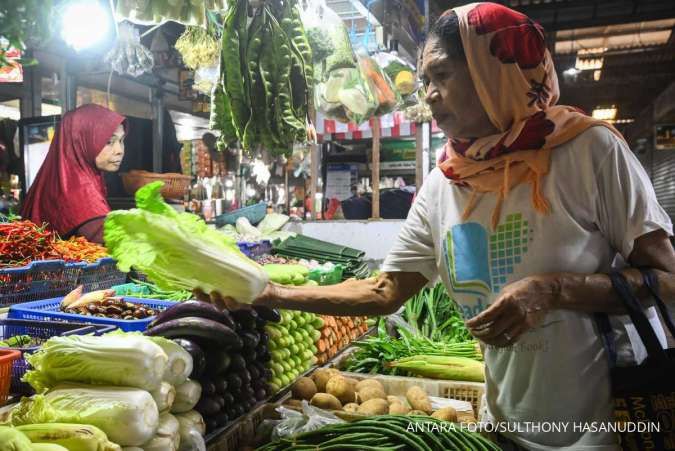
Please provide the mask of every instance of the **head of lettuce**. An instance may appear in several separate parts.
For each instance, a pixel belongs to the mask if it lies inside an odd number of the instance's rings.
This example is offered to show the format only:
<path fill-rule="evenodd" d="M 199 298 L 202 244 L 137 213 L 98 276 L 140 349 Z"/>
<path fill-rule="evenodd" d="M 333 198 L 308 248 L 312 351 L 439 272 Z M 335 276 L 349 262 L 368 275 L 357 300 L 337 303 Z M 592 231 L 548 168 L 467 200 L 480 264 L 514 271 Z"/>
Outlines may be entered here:
<path fill-rule="evenodd" d="M 162 289 L 173 290 L 192 290 L 199 289 L 206 293 L 217 292 L 238 302 L 249 304 L 262 293 L 268 282 L 268 277 L 262 267 L 242 253 L 233 239 L 210 227 L 196 215 L 177 212 L 164 201 L 160 193 L 163 182 L 153 182 L 136 191 L 136 208 L 124 211 L 113 211 L 105 218 L 104 237 L 106 247 L 122 271 L 128 272 L 132 267 L 143 272 Z"/>

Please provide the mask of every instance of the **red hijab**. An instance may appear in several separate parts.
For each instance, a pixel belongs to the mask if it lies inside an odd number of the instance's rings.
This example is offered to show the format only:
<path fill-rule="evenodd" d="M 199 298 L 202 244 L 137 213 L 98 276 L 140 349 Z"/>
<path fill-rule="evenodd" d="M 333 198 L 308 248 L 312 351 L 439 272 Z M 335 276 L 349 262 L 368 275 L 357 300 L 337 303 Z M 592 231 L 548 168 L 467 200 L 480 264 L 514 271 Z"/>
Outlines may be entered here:
<path fill-rule="evenodd" d="M 56 132 L 45 160 L 27 195 L 21 213 L 22 217 L 38 224 L 45 222 L 54 230 L 63 236 L 92 219 L 106 215 L 111 210 L 106 199 L 106 188 L 102 173 L 96 166 L 95 159 L 108 142 L 117 127 L 125 122 L 125 117 L 99 105 L 89 104 L 80 107 L 64 115 Z"/>

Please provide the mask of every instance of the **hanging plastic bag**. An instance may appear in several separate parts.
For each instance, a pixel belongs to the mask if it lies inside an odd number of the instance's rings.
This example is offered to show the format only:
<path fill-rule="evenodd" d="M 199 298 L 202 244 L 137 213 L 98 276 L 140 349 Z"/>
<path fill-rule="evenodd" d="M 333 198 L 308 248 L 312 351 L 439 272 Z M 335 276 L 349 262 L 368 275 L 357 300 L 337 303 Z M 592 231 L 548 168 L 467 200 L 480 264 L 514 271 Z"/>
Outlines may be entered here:
<path fill-rule="evenodd" d="M 219 74 L 219 66 L 210 66 L 208 67 L 201 67 L 195 71 L 195 74 L 193 87 L 198 91 L 206 95 L 211 95 L 213 88 L 216 84 L 218 80 Z"/>
<path fill-rule="evenodd" d="M 404 98 L 412 95 L 420 88 L 420 84 L 416 76 L 414 67 L 395 54 L 384 52 L 380 52 L 372 56 L 377 62 L 393 83 L 395 88 L 400 94 Z"/>
<path fill-rule="evenodd" d="M 359 124 L 373 117 L 379 105 L 375 94 L 369 81 L 363 77 L 359 68 L 341 68 L 332 70 L 327 81 L 316 86 L 316 106 L 328 118 L 335 119 L 342 122 L 353 122 Z"/>
<path fill-rule="evenodd" d="M 358 55 L 359 66 L 363 77 L 370 82 L 372 91 L 375 93 L 378 104 L 375 114 L 378 116 L 390 113 L 402 105 L 402 99 L 398 91 L 394 89 L 392 82 L 389 78 L 383 71 L 377 62 L 364 51 L 358 51 Z"/>
<path fill-rule="evenodd" d="M 109 51 L 105 58 L 105 62 L 110 63 L 113 70 L 121 75 L 128 75 L 137 77 L 146 72 L 151 72 L 154 65 L 154 60 L 151 51 L 145 47 L 140 42 L 140 36 L 138 30 L 132 25 L 123 22 L 119 27 L 117 40 L 113 49 Z"/>

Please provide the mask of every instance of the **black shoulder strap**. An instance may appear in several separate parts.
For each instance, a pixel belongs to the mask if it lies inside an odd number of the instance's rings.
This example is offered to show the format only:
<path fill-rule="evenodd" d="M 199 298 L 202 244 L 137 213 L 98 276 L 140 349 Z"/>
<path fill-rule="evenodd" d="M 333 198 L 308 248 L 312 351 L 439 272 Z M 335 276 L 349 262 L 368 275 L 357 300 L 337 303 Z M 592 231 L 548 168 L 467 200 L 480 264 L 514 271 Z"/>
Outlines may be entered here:
<path fill-rule="evenodd" d="M 644 313 L 643 308 L 641 304 L 631 291 L 629 284 L 625 277 L 620 272 L 611 272 L 610 277 L 614 288 L 626 309 L 647 351 L 649 359 L 660 364 L 666 365 L 668 361 L 667 355 L 664 351 L 649 321 Z"/>
<path fill-rule="evenodd" d="M 659 292 L 658 278 L 650 268 L 640 268 L 643 278 L 645 284 L 648 288 L 659 310 L 664 321 L 672 336 L 675 338 L 675 325 L 664 302 L 661 298 Z"/>

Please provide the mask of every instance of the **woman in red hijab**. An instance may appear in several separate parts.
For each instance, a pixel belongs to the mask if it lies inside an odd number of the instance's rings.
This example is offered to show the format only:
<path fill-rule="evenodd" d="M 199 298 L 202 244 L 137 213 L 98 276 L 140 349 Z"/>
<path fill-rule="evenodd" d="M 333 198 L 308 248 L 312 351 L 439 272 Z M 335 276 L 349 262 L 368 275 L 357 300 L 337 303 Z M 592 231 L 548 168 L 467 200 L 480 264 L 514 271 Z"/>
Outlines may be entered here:
<path fill-rule="evenodd" d="M 102 243 L 103 222 L 110 209 L 106 199 L 106 188 L 102 172 L 115 172 L 119 170 L 124 154 L 125 117 L 98 105 L 85 105 L 65 114 L 54 137 L 45 161 L 28 193 L 21 212 L 22 216 L 38 224 L 47 223 L 55 231 L 65 238 L 75 235 L 82 236 L 93 242 Z"/>

